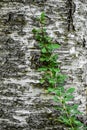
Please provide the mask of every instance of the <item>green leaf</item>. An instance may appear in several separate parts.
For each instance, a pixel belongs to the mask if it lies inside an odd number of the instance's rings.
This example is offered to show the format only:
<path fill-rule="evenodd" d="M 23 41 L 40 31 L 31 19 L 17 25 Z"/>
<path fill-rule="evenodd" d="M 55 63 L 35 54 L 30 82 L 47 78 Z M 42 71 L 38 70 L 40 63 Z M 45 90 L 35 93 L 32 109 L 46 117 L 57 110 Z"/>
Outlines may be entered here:
<path fill-rule="evenodd" d="M 44 48 L 40 51 L 42 51 L 42 53 L 46 53 L 47 52 L 46 48 Z"/>
<path fill-rule="evenodd" d="M 57 63 L 58 55 L 59 54 L 54 54 L 56 55 L 52 55 L 50 58 L 51 60 L 55 60 Z"/>
<path fill-rule="evenodd" d="M 52 44 L 52 49 L 57 49 L 61 46 L 57 44 Z"/>
<path fill-rule="evenodd" d="M 57 96 L 54 96 L 53 99 L 55 102 L 58 102 L 59 100 Z"/>
<path fill-rule="evenodd" d="M 41 18 L 41 23 L 44 24 L 45 24 L 45 13 L 43 12 L 42 11 L 41 16 L 40 20 Z"/>
<path fill-rule="evenodd" d="M 61 90 L 56 90 L 54 91 L 57 96 L 61 96 Z"/>
<path fill-rule="evenodd" d="M 52 38 L 48 36 L 45 37 L 49 44 L 52 40 Z"/>
<path fill-rule="evenodd" d="M 45 68 L 41 67 L 43 68 L 39 68 L 38 71 L 47 71 L 47 68 L 43 67 Z"/>
<path fill-rule="evenodd" d="M 83 125 L 80 121 L 76 120 L 74 120 L 74 124 L 75 124 L 79 127 L 81 127 Z"/>
<path fill-rule="evenodd" d="M 67 116 L 60 116 L 59 120 L 61 123 L 65 123 L 66 125 L 70 125 L 69 117 L 68 119 Z"/>
<path fill-rule="evenodd" d="M 81 112 L 79 110 L 75 109 L 71 109 L 70 111 L 72 114 L 73 115 L 79 114 Z"/>
<path fill-rule="evenodd" d="M 52 50 L 57 49 L 60 47 L 58 44 L 51 44 L 47 45 L 47 48 L 52 51 Z"/>
<path fill-rule="evenodd" d="M 54 84 L 56 83 L 55 79 L 51 78 L 49 79 L 49 83 Z"/>
<path fill-rule="evenodd" d="M 45 58 L 40 58 L 40 61 L 45 61 L 47 59 Z"/>
<path fill-rule="evenodd" d="M 59 68 L 50 68 L 49 70 L 53 72 L 53 71 L 57 73 L 61 71 L 60 70 Z"/>
<path fill-rule="evenodd" d="M 74 92 L 75 90 L 75 88 L 69 88 L 66 92 L 66 93 L 70 93 L 70 94 Z"/>
<path fill-rule="evenodd" d="M 43 79 L 41 79 L 40 82 L 42 84 L 46 81 Z"/>
<path fill-rule="evenodd" d="M 46 28 L 43 28 L 43 32 L 46 32 Z"/>
<path fill-rule="evenodd" d="M 41 14 L 41 18 L 44 19 L 45 15 L 45 13 L 43 11 Z"/>
<path fill-rule="evenodd" d="M 48 92 L 53 92 L 54 90 L 54 88 L 49 87 L 48 90 Z"/>
<path fill-rule="evenodd" d="M 71 106 L 71 109 L 78 109 L 78 105 L 76 104 L 75 104 Z"/>
<path fill-rule="evenodd" d="M 48 63 L 49 59 L 48 57 L 42 57 L 41 56 L 40 61 L 44 62 L 42 61 L 47 61 Z"/>
<path fill-rule="evenodd" d="M 67 95 L 67 97 L 65 97 L 65 101 L 69 101 L 75 97 L 72 95 Z"/>
<path fill-rule="evenodd" d="M 62 107 L 60 106 L 54 106 L 55 109 L 58 110 L 62 111 Z"/>
<path fill-rule="evenodd" d="M 31 31 L 35 34 L 37 31 L 37 29 L 34 29 Z"/>

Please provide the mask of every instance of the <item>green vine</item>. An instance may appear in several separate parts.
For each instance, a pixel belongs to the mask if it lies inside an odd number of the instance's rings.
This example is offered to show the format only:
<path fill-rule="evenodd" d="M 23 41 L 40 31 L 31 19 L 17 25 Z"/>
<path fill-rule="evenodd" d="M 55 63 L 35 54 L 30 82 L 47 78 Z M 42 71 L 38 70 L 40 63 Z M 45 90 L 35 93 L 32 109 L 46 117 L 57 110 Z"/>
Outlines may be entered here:
<path fill-rule="evenodd" d="M 53 42 L 53 39 L 48 35 L 45 27 L 46 21 L 45 12 L 41 13 L 40 17 L 37 18 L 37 20 L 40 26 L 39 29 L 33 29 L 32 31 L 34 35 L 34 39 L 38 42 L 38 46 L 40 50 L 40 61 L 41 67 L 38 68 L 38 71 L 43 72 L 42 78 L 40 79 L 40 83 L 44 85 L 47 88 L 48 92 L 55 94 L 54 99 L 54 101 L 60 103 L 60 107 L 56 107 L 55 109 L 60 110 L 60 117 L 58 117 L 57 121 L 61 123 L 66 125 L 68 129 L 69 130 L 86 130 L 86 128 L 83 123 L 82 123 L 78 120 L 77 120 L 76 116 L 80 114 L 81 114 L 78 110 L 78 106 L 77 104 L 71 105 L 69 105 L 69 101 L 70 101 L 74 98 L 73 93 L 75 90 L 75 88 L 69 88 L 67 91 L 64 87 L 64 84 L 67 77 L 67 76 L 62 74 L 59 65 L 58 61 L 57 63 L 58 58 L 58 54 L 55 54 L 54 50 L 59 48 L 61 46 L 57 43 Z"/>

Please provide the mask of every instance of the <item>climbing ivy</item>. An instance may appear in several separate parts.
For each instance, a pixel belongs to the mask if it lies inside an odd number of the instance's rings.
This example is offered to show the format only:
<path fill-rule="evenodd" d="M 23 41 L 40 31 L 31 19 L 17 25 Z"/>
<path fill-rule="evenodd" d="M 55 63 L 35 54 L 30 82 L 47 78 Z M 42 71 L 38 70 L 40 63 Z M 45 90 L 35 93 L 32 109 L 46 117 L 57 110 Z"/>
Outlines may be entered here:
<path fill-rule="evenodd" d="M 38 42 L 38 46 L 40 50 L 40 61 L 41 67 L 38 68 L 38 71 L 43 72 L 42 79 L 41 77 L 40 82 L 41 86 L 42 84 L 46 87 L 48 92 L 52 93 L 56 96 L 54 96 L 54 101 L 60 103 L 60 107 L 56 107 L 55 109 L 60 110 L 60 117 L 59 117 L 56 119 L 57 121 L 66 125 L 68 130 L 86 130 L 86 128 L 83 123 L 76 119 L 77 115 L 81 114 L 79 110 L 78 112 L 78 106 L 77 104 L 71 105 L 69 104 L 69 100 L 70 101 L 74 98 L 73 94 L 75 90 L 73 87 L 66 90 L 64 87 L 64 84 L 67 78 L 67 76 L 61 73 L 60 66 L 59 68 L 60 64 L 58 62 L 58 54 L 55 54 L 54 50 L 60 48 L 60 46 L 59 44 L 54 42 L 52 38 L 48 35 L 45 27 L 46 23 L 46 19 L 45 14 L 43 11 L 40 16 L 37 19 L 38 22 L 40 26 L 37 30 L 35 27 L 32 31 L 34 36 L 34 39 Z"/>

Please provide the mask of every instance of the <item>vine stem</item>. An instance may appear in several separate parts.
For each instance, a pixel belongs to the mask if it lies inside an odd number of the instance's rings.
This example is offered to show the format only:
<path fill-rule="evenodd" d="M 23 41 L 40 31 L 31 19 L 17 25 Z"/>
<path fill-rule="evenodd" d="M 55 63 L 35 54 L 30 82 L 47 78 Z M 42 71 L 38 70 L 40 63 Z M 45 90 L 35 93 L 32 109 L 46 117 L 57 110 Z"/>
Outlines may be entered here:
<path fill-rule="evenodd" d="M 64 100 L 62 94 L 61 89 L 60 91 L 60 95 L 59 93 L 60 97 L 60 103 L 62 104 L 63 108 L 63 109 L 66 113 L 67 118 L 68 117 L 70 124 L 70 125 L 72 129 L 73 130 L 74 130 L 74 128 L 72 124 L 72 120 L 71 122 L 69 115 L 70 116 L 67 111 L 66 104 L 67 103 L 63 103 Z M 58 71 L 56 74 L 56 78 L 55 76 L 56 79 L 55 88 L 57 84 L 57 79 Z"/>
<path fill-rule="evenodd" d="M 74 126 L 73 128 L 72 122 L 70 118 L 70 116 L 67 111 L 66 104 L 67 103 L 63 103 L 64 99 L 63 101 L 63 97 L 62 95 L 61 97 L 62 93 L 60 90 L 60 94 L 61 98 L 60 96 L 60 101 L 63 107 L 63 109 L 66 113 L 66 117 L 67 116 L 70 123 L 71 128 L 73 129 L 71 130 L 74 130 Z"/>
<path fill-rule="evenodd" d="M 41 45 L 42 43 L 42 46 L 40 46 L 41 51 L 40 55 L 42 59 L 41 63 L 42 65 L 42 71 L 44 72 L 44 76 L 43 76 L 42 80 L 46 81 L 45 83 L 47 82 L 46 86 L 50 88 L 50 92 L 54 92 L 56 97 L 58 98 L 57 102 L 61 103 L 61 110 L 60 108 L 61 112 L 60 121 L 66 125 L 67 124 L 71 130 L 77 130 L 74 128 L 79 128 L 82 124 L 79 125 L 79 122 L 75 122 L 76 120 L 75 116 L 76 117 L 75 113 L 77 114 L 79 113 L 74 112 L 70 113 L 70 110 L 74 110 L 73 108 L 69 109 L 70 105 L 69 107 L 67 103 L 68 101 L 69 100 L 71 99 L 66 100 L 65 99 L 64 92 L 65 94 L 67 93 L 71 94 L 73 92 L 71 87 L 71 90 L 68 90 L 68 93 L 64 87 L 64 85 L 62 86 L 59 85 L 61 84 L 65 81 L 65 78 L 61 76 L 63 76 L 60 71 L 60 67 L 59 66 L 55 56 L 57 55 L 54 55 L 54 57 L 51 57 L 52 53 L 53 55 L 53 50 L 58 48 L 59 47 L 55 47 L 53 43 L 48 39 L 50 38 L 47 34 L 44 29 L 45 29 L 44 24 L 45 26 L 44 21 L 45 23 L 44 19 L 45 15 L 43 14 L 40 15 L 42 16 L 38 19 L 39 21 L 40 29 L 37 29 L 33 30 L 33 33 L 37 36 L 36 39 L 40 44 Z M 57 67 L 59 68 L 59 71 L 56 70 L 56 66 Z M 64 121 L 64 116 L 67 119 Z M 74 118 L 72 118 L 72 113 L 74 116 Z M 58 83 L 59 84 L 58 89 L 57 87 Z M 47 58 L 49 59 L 51 60 L 47 60 Z M 75 127 L 73 126 L 78 125 Z M 47 45 L 49 44 L 50 46 Z M 56 64 L 55 62 L 56 59 Z M 45 60 L 45 65 L 44 63 Z M 86 92 L 87 94 L 87 89 Z M 64 122 L 67 121 L 69 122 Z M 58 90 L 58 94 L 57 92 Z M 50 49 L 51 48 L 53 49 Z"/>

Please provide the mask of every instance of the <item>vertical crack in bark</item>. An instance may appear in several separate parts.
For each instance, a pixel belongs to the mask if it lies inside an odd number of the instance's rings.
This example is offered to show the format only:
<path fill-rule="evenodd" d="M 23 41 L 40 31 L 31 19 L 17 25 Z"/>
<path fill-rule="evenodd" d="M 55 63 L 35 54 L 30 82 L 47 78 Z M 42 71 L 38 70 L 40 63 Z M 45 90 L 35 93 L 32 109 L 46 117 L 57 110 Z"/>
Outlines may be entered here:
<path fill-rule="evenodd" d="M 73 0 L 67 0 L 67 4 L 68 14 L 67 20 L 68 24 L 68 31 L 75 31 L 75 27 L 73 23 L 73 15 L 75 11 L 76 7 L 75 2 L 74 4 Z"/>

